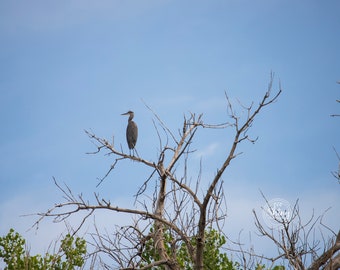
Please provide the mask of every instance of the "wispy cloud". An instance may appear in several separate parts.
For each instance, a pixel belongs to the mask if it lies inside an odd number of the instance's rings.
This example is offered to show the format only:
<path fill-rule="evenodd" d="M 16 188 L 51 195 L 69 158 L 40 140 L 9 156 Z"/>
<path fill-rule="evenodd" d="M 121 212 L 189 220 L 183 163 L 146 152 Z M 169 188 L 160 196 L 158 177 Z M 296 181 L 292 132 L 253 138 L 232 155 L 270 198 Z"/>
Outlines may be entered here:
<path fill-rule="evenodd" d="M 218 148 L 219 144 L 215 142 L 214 142 L 203 148 L 202 149 L 195 152 L 195 158 L 199 158 L 206 157 L 214 155 L 216 151 Z"/>

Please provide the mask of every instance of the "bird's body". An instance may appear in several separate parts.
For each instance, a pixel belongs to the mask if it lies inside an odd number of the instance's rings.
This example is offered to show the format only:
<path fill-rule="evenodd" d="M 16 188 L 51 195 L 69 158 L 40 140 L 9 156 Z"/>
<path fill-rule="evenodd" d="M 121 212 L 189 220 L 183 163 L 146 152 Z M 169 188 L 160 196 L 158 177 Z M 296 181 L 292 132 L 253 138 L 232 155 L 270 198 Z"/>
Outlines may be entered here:
<path fill-rule="evenodd" d="M 128 122 L 128 124 L 126 132 L 126 137 L 129 149 L 134 149 L 137 141 L 138 131 L 138 130 L 137 126 L 135 122 L 131 120 L 131 121 Z"/>
<path fill-rule="evenodd" d="M 126 131 L 126 137 L 128 146 L 130 150 L 135 148 L 137 140 L 138 134 L 138 129 L 136 123 L 132 120 L 134 116 L 134 113 L 131 111 L 128 112 L 121 115 L 129 115 L 128 123 Z"/>

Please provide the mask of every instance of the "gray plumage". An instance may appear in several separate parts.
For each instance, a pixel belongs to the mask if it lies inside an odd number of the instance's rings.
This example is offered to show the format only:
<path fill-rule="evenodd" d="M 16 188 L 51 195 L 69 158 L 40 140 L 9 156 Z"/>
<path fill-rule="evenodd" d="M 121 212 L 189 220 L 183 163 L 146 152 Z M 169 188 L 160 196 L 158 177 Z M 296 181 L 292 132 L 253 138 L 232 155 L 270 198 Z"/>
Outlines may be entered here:
<path fill-rule="evenodd" d="M 128 123 L 126 131 L 126 137 L 129 149 L 134 149 L 136 145 L 138 134 L 138 128 L 135 122 L 133 121 L 132 120 L 134 116 L 134 112 L 130 111 L 127 112 L 121 115 L 129 115 Z"/>

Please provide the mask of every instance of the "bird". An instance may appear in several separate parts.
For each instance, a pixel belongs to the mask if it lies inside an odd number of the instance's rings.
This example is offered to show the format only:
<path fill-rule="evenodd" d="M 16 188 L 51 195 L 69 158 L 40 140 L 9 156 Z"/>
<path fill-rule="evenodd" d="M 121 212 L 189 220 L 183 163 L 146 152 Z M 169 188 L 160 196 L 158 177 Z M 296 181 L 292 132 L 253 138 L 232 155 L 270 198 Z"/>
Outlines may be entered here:
<path fill-rule="evenodd" d="M 130 150 L 130 151 L 134 149 L 136 145 L 138 134 L 138 128 L 135 122 L 133 121 L 132 120 L 134 116 L 134 112 L 133 111 L 129 111 L 120 115 L 129 115 L 127 128 L 126 131 L 126 137 L 128 146 Z"/>

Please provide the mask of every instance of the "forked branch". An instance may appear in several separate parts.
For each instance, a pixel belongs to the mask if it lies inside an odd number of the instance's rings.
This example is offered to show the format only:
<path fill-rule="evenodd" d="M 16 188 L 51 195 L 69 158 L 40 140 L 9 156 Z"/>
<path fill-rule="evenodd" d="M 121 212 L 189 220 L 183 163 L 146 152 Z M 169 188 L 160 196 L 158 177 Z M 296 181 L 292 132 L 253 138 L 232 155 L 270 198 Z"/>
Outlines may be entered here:
<path fill-rule="evenodd" d="M 224 172 L 229 165 L 231 161 L 236 157 L 236 150 L 239 143 L 248 138 L 247 131 L 251 126 L 255 118 L 263 108 L 276 101 L 281 93 L 282 92 L 281 85 L 279 90 L 272 98 L 271 95 L 274 76 L 271 72 L 270 82 L 267 90 L 261 101 L 256 109 L 252 111 L 252 106 L 247 108 L 248 116 L 245 122 L 241 126 L 239 122 L 239 118 L 236 114 L 230 101 L 226 93 L 226 99 L 228 103 L 228 107 L 231 117 L 234 121 L 235 133 L 234 139 L 228 155 L 222 165 L 218 170 L 204 197 L 203 202 L 200 209 L 200 215 L 198 227 L 197 240 L 197 269 L 203 269 L 203 260 L 204 238 L 204 231 L 206 227 L 207 207 L 213 195 L 213 191 L 214 191 Z"/>
<path fill-rule="evenodd" d="M 131 248 L 110 250 L 105 244 L 109 240 L 98 235 L 97 245 L 102 245 L 101 250 L 105 251 L 124 269 L 146 269 L 163 265 L 164 269 L 179 270 L 180 266 L 176 258 L 176 243 L 184 243 L 190 262 L 195 270 L 205 269 L 203 259 L 205 243 L 205 231 L 207 227 L 215 225 L 219 228 L 219 222 L 225 218 L 225 212 L 220 211 L 224 196 L 224 192 L 221 177 L 232 160 L 238 155 L 236 151 L 239 144 L 245 141 L 255 142 L 256 140 L 249 138 L 247 133 L 256 117 L 263 108 L 276 101 L 282 91 L 281 88 L 273 97 L 271 94 L 273 75 L 271 75 L 271 80 L 264 96 L 256 108 L 253 103 L 250 107 L 243 108 L 247 111 L 247 116 L 243 123 L 236 114 L 229 99 L 226 94 L 227 105 L 233 122 L 214 125 L 204 123 L 201 115 L 191 114 L 184 118 L 182 129 L 175 135 L 155 113 L 149 108 L 157 119 L 154 124 L 160 144 L 158 157 L 154 162 L 139 156 L 129 155 L 118 149 L 113 144 L 89 131 L 85 131 L 96 147 L 96 151 L 88 154 L 96 154 L 103 151 L 110 156 L 114 156 L 114 161 L 105 175 L 99 180 L 98 187 L 115 168 L 117 164 L 126 160 L 131 160 L 152 169 L 152 172 L 138 191 L 136 197 L 136 209 L 112 205 L 110 201 L 95 194 L 95 204 L 84 200 L 82 196 L 74 196 L 71 190 L 67 187 L 63 187 L 54 181 L 66 201 L 55 205 L 44 213 L 37 213 L 40 217 L 36 224 L 37 227 L 42 218 L 51 217 L 56 221 L 61 221 L 79 212 L 86 213 L 78 228 L 96 211 L 101 210 L 131 214 L 139 221 L 131 227 L 133 232 L 126 230 L 116 234 L 117 240 L 114 244 L 121 243 L 120 239 L 125 239 L 131 246 Z M 235 134 L 226 158 L 218 170 L 207 190 L 200 196 L 196 193 L 199 189 L 200 181 L 192 186 L 187 173 L 187 158 L 192 153 L 191 146 L 199 128 L 219 129 L 228 127 L 235 127 Z M 138 264 L 138 257 L 144 252 L 143 240 L 152 239 L 158 258 L 147 264 Z M 146 221 L 146 227 L 154 231 L 142 237 L 138 226 Z M 167 231 L 173 234 L 174 239 L 169 251 L 166 238 Z M 155 179 L 155 187 L 153 195 L 146 194 L 151 181 Z M 162 137 L 158 129 L 159 125 L 166 134 L 166 143 L 162 144 Z M 183 177 L 177 177 L 179 168 L 183 167 L 184 163 Z M 150 203 L 142 202 L 143 196 L 148 199 Z M 136 244 L 135 238 L 141 240 L 141 244 Z"/>

